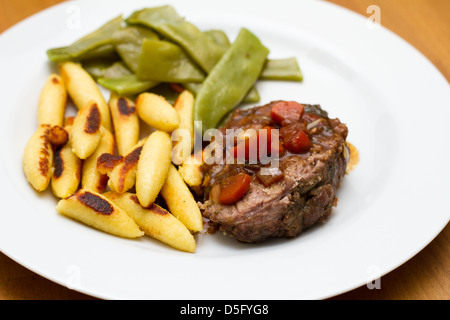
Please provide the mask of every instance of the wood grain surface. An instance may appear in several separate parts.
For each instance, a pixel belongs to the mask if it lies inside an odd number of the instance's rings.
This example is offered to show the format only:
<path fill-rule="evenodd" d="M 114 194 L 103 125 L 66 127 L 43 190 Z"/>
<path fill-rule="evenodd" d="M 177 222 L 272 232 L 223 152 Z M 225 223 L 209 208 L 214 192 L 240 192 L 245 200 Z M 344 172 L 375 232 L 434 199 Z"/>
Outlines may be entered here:
<path fill-rule="evenodd" d="M 370 5 L 377 5 L 380 9 L 381 24 L 406 40 L 420 51 L 438 68 L 448 81 L 450 80 L 450 0 L 330 0 L 329 1 L 354 11 L 366 17 L 371 15 L 366 11 Z M 338 300 L 450 300 L 450 228 L 448 224 L 445 229 L 423 250 L 410 260 L 404 264 L 380 279 L 380 289 L 370 289 L 364 286 L 332 298 Z M 52 282 L 28 270 L 0 252 L 0 300 L 89 300 L 94 298 L 68 289 Z M 18 22 L 39 11 L 61 2 L 63 0 L 0 0 L 0 32 L 4 31 Z"/>

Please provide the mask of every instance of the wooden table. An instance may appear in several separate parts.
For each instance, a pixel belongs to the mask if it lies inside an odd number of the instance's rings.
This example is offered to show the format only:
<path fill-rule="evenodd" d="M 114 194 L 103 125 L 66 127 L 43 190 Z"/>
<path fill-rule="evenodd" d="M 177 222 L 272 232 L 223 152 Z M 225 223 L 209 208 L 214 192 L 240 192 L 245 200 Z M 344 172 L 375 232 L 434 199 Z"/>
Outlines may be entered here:
<path fill-rule="evenodd" d="M 371 5 L 376 5 L 380 8 L 381 18 L 381 24 L 395 32 L 414 46 L 433 62 L 446 78 L 450 80 L 450 11 L 450 1 L 446 0 L 330 0 L 332 2 L 352 10 L 368 17 L 367 8 Z M 450 300 L 450 228 L 448 224 L 445 229 L 423 250 L 412 259 L 380 279 L 381 289 L 370 289 L 364 286 L 333 298 L 334 299 L 390 299 L 403 300 L 407 299 L 420 300 Z M 68 289 L 43 278 L 26 269 L 1 253 L 0 254 L 0 299 L 4 300 L 37 299 L 43 300 L 48 299 L 93 299 L 93 298 Z M 58 3 L 64 0 L 0 0 L 0 33 L 16 23 L 37 12 Z"/>

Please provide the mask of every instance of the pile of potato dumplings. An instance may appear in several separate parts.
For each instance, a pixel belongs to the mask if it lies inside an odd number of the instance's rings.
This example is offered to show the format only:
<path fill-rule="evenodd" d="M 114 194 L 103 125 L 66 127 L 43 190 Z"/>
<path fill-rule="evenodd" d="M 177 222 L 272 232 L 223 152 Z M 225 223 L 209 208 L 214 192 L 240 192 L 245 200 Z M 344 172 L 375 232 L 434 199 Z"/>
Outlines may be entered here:
<path fill-rule="evenodd" d="M 187 90 L 181 91 L 173 106 L 161 96 L 151 93 L 142 93 L 134 101 L 127 97 L 121 97 L 112 92 L 108 104 L 93 78 L 77 62 L 64 62 L 59 65 L 59 73 L 50 75 L 42 90 L 38 106 L 38 127 L 26 145 L 23 156 L 23 170 L 28 181 L 36 191 L 43 192 L 50 186 L 53 194 L 60 199 L 55 209 L 63 215 L 110 234 L 126 238 L 137 238 L 147 235 L 182 251 L 195 252 L 196 246 L 194 234 L 203 230 L 202 216 L 190 188 L 200 188 L 202 183 L 201 162 L 187 162 L 193 150 L 193 126 L 192 113 L 195 97 Z M 78 110 L 76 117 L 66 117 L 66 108 L 69 96 Z M 153 129 L 148 135 L 141 139 L 141 120 Z M 155 203 L 158 197 L 163 198 L 167 208 L 163 208 Z"/>

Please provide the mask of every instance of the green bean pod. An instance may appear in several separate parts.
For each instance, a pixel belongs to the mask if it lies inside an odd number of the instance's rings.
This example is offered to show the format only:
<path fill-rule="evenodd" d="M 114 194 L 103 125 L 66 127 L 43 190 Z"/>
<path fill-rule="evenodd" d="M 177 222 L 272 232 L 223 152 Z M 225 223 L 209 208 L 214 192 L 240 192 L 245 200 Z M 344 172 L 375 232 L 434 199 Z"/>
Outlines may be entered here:
<path fill-rule="evenodd" d="M 303 76 L 299 66 L 296 57 L 284 59 L 275 59 L 277 60 L 269 59 L 267 60 L 261 75 L 260 78 L 262 80 L 276 80 L 293 81 L 297 81 L 301 82 L 303 80 Z M 220 30 L 209 30 L 204 32 L 215 40 L 214 41 L 226 49 L 227 49 L 232 45 L 227 35 L 224 31 Z M 259 95 L 255 87 L 249 94 L 246 98 L 246 102 L 256 102 L 260 100 L 254 101 L 255 99 L 259 98 Z"/>
<path fill-rule="evenodd" d="M 221 119 L 228 113 L 240 104 L 259 77 L 266 61 L 269 51 L 260 41 L 257 37 L 244 27 L 240 32 L 236 40 L 219 61 L 204 82 L 196 98 L 194 110 L 194 121 L 201 121 L 203 132 L 211 128 L 215 128 Z M 196 131 L 200 131 L 197 123 Z"/>
<path fill-rule="evenodd" d="M 297 81 L 301 82 L 303 80 L 303 76 L 298 64 L 297 60 L 294 56 L 293 58 L 282 59 L 276 60 L 267 60 L 266 64 L 260 77 L 260 79 L 265 80 L 276 80 Z"/>
<path fill-rule="evenodd" d="M 116 50 L 120 57 L 130 70 L 134 73 L 138 72 L 137 71 L 142 50 L 142 45 L 145 39 L 159 39 L 158 35 L 150 29 L 144 27 L 134 26 L 128 26 L 118 31 L 113 35 L 113 40 Z"/>
<path fill-rule="evenodd" d="M 209 36 L 218 44 L 224 48 L 224 50 L 228 50 L 231 45 L 231 43 L 227 35 L 224 31 L 220 30 L 209 30 L 204 32 Z M 242 103 L 255 103 L 260 101 L 260 95 L 256 87 L 252 87 L 244 99 Z M 186 89 L 190 91 L 196 96 L 200 90 L 202 84 L 198 83 L 183 83 L 183 85 Z"/>
<path fill-rule="evenodd" d="M 80 60 L 97 57 L 102 57 L 106 54 L 112 54 L 114 50 L 114 46 L 112 45 L 114 33 L 122 27 L 123 23 L 122 15 L 108 22 L 98 29 L 75 42 L 71 45 L 67 47 L 51 49 L 46 52 L 50 60 L 54 62 L 59 62 L 73 60 Z"/>
<path fill-rule="evenodd" d="M 242 103 L 254 103 L 259 102 L 261 98 L 259 93 L 256 87 L 254 85 L 247 94 L 243 100 Z M 202 84 L 200 83 L 182 83 L 183 87 L 188 90 L 196 96 L 197 96 L 200 91 Z"/>
<path fill-rule="evenodd" d="M 209 36 L 219 45 L 226 50 L 231 46 L 231 43 L 227 35 L 224 31 L 220 30 L 207 30 L 209 31 L 205 31 L 204 33 Z"/>
<path fill-rule="evenodd" d="M 190 59 L 181 48 L 174 44 L 167 41 L 149 39 L 145 39 L 142 46 L 142 53 L 139 60 L 139 65 L 136 73 L 139 80 L 148 80 L 160 82 L 176 83 L 193 82 L 203 82 L 205 75 Z"/>
<path fill-rule="evenodd" d="M 102 78 L 120 78 L 131 75 L 132 73 L 125 65 L 122 61 L 110 61 L 101 59 L 92 60 L 86 61 L 82 63 L 83 68 L 95 79 Z"/>
<path fill-rule="evenodd" d="M 143 9 L 132 14 L 126 21 L 129 24 L 133 24 L 144 25 L 151 28 L 164 37 L 180 46 L 191 58 L 197 64 L 208 74 L 226 51 L 221 46 L 216 43 L 212 37 L 204 33 L 191 23 L 186 21 L 177 13 L 173 7 L 169 6 L 160 6 L 162 7 L 149 8 Z"/>
<path fill-rule="evenodd" d="M 130 96 L 135 95 L 148 90 L 158 85 L 158 82 L 148 81 L 142 81 L 138 80 L 135 74 L 130 75 L 120 78 L 100 78 L 97 80 L 99 84 L 108 89 L 122 96 Z"/>

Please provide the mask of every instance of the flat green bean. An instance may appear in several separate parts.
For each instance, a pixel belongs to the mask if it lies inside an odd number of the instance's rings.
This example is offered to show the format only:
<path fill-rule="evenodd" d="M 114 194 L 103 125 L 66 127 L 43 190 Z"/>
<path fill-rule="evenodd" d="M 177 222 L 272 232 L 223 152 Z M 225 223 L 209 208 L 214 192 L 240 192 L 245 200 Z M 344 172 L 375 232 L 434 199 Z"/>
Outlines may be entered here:
<path fill-rule="evenodd" d="M 215 128 L 221 119 L 232 110 L 239 105 L 260 76 L 269 52 L 256 36 L 246 29 L 242 28 L 237 38 L 230 48 L 225 53 L 208 76 L 202 86 L 196 98 L 194 109 L 194 121 L 201 121 L 202 129 L 203 132 L 211 128 Z M 196 131 L 200 132 L 197 122 Z"/>
<path fill-rule="evenodd" d="M 178 15 L 174 8 L 170 6 L 162 6 L 160 7 L 143 9 L 132 14 L 126 21 L 129 24 L 133 24 L 144 25 L 151 28 L 164 37 L 180 46 L 191 58 L 197 64 L 207 73 L 211 71 L 222 56 L 226 51 L 209 36 L 201 31 L 195 26 Z"/>
<path fill-rule="evenodd" d="M 121 62 L 116 60 L 102 59 L 90 59 L 92 60 L 83 61 L 82 64 L 83 68 L 95 79 L 104 77 L 105 74 L 108 69 L 112 67 L 115 63 L 123 63 Z"/>
<path fill-rule="evenodd" d="M 125 76 L 120 78 L 100 78 L 97 80 L 99 84 L 108 89 L 115 92 L 119 95 L 128 96 L 132 96 L 148 90 L 158 85 L 158 82 L 146 81 L 141 81 L 137 79 L 136 75 L 132 74 L 132 75 Z"/>
<path fill-rule="evenodd" d="M 71 60 L 79 60 L 96 57 L 100 57 L 98 50 L 104 54 L 106 52 L 111 53 L 111 49 L 115 49 L 112 45 L 114 33 L 121 28 L 123 24 L 123 20 L 122 15 L 110 21 L 98 29 L 75 42 L 71 45 L 67 47 L 51 49 L 46 52 L 50 60 L 54 62 L 59 62 Z M 94 55 L 91 53 L 94 52 Z"/>
<path fill-rule="evenodd" d="M 209 31 L 205 31 L 204 33 L 209 36 L 219 45 L 226 50 L 231 46 L 231 43 L 227 35 L 224 31 L 220 30 L 207 30 Z"/>
<path fill-rule="evenodd" d="M 144 39 L 159 39 L 158 35 L 150 29 L 144 27 L 134 26 L 128 26 L 124 28 L 119 30 L 114 34 L 113 39 L 114 44 L 117 52 L 123 61 L 132 72 L 136 73 L 137 71 L 142 50 L 142 46 Z"/>
<path fill-rule="evenodd" d="M 171 42 L 159 40 L 145 39 L 142 46 L 142 53 L 139 60 L 138 68 L 136 73 L 139 80 L 148 80 L 160 82 L 176 83 L 193 82 L 203 82 L 205 78 L 204 74 L 190 59 L 181 48 Z"/>
<path fill-rule="evenodd" d="M 228 50 L 231 45 L 231 43 L 227 35 L 224 31 L 220 30 L 209 30 L 204 32 L 209 36 L 218 44 L 224 48 L 224 50 Z M 256 87 L 252 87 L 244 99 L 242 103 L 255 103 L 260 101 L 260 96 L 258 91 Z M 183 85 L 186 89 L 190 91 L 196 96 L 200 90 L 202 84 L 196 83 L 183 83 Z"/>
<path fill-rule="evenodd" d="M 260 101 L 260 95 L 256 87 L 254 85 L 247 94 L 243 100 L 242 103 L 255 103 Z M 197 96 L 199 91 L 200 91 L 202 84 L 200 83 L 182 83 L 183 87 L 188 90 L 196 96 Z"/>
<path fill-rule="evenodd" d="M 260 79 L 265 80 L 276 80 L 299 81 L 303 81 L 303 76 L 298 64 L 297 59 L 294 57 L 292 58 L 276 60 L 267 60 L 266 64 L 260 77 Z"/>
<path fill-rule="evenodd" d="M 132 73 L 126 66 L 122 61 L 109 62 L 104 60 L 92 60 L 94 61 L 89 61 L 82 63 L 83 68 L 95 79 L 102 78 L 114 79 L 115 78 L 121 78 L 127 76 L 132 75 Z"/>
<path fill-rule="evenodd" d="M 296 57 L 284 59 L 267 59 L 265 66 L 260 77 L 261 80 L 273 80 L 296 81 L 303 81 L 303 76 L 299 67 Z M 209 30 L 204 32 L 215 40 L 214 41 L 226 49 L 227 49 L 232 45 L 226 33 L 221 30 Z M 251 96 L 249 98 L 251 99 L 256 97 L 255 92 L 257 93 L 256 88 L 255 90 L 250 92 Z"/>

